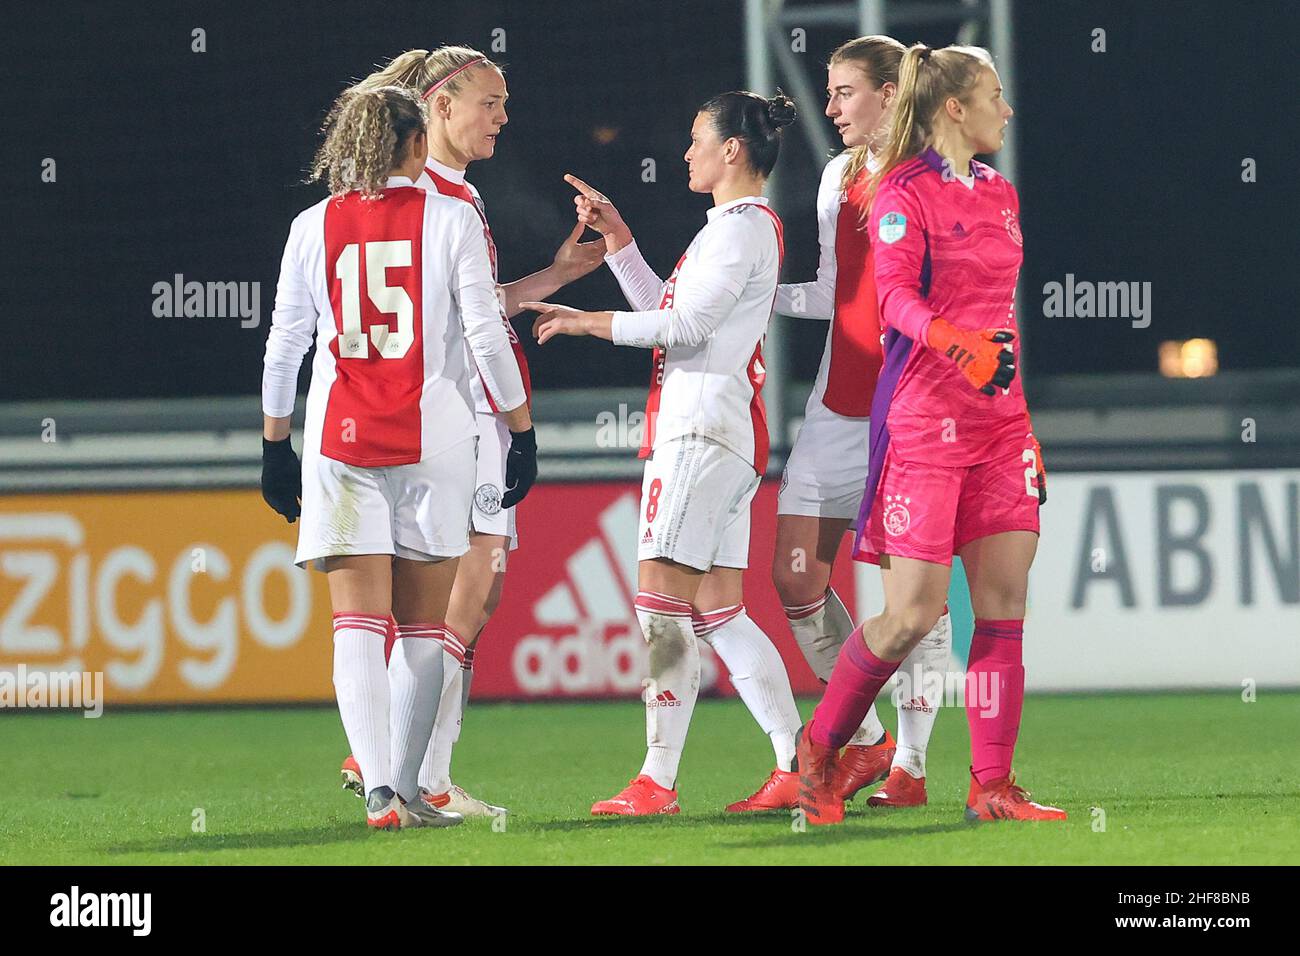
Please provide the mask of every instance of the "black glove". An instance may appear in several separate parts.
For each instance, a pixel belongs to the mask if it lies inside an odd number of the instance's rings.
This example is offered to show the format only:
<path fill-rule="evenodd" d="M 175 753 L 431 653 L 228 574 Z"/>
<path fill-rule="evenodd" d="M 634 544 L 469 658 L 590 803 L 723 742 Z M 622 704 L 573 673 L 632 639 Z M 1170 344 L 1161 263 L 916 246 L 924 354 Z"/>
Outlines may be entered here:
<path fill-rule="evenodd" d="M 530 427 L 526 432 L 511 432 L 512 441 L 507 456 L 505 491 L 501 502 L 502 508 L 510 508 L 522 501 L 535 482 L 538 474 L 537 451 L 535 430 Z"/>
<path fill-rule="evenodd" d="M 299 501 L 301 497 L 301 463 L 293 449 L 289 438 L 277 441 L 271 441 L 263 438 L 263 463 L 261 485 L 263 498 L 272 509 L 283 516 L 291 524 L 298 518 L 301 512 Z"/>

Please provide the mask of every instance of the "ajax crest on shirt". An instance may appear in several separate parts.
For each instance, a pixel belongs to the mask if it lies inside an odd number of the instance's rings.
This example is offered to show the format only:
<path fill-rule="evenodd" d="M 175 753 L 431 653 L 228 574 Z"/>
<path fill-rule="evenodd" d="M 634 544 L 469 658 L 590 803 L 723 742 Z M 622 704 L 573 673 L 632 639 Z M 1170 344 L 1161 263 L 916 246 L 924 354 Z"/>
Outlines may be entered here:
<path fill-rule="evenodd" d="M 890 212 L 881 217 L 878 228 L 878 237 L 881 242 L 891 244 L 903 238 L 906 234 L 907 220 L 905 215 L 895 212 Z"/>
<path fill-rule="evenodd" d="M 905 533 L 910 525 L 910 510 L 906 507 L 910 502 L 910 498 L 902 495 L 887 495 L 885 497 L 885 507 L 882 515 L 885 532 L 891 536 L 897 536 Z"/>
<path fill-rule="evenodd" d="M 1008 209 L 1004 209 L 1001 211 L 1004 218 L 1004 223 L 1008 233 L 1017 246 L 1023 246 L 1023 238 L 1018 220 L 1018 215 L 1014 210 Z"/>
<path fill-rule="evenodd" d="M 481 513 L 488 516 L 495 515 L 501 511 L 502 497 L 500 488 L 490 483 L 484 483 L 476 489 L 474 500 L 476 506 Z"/>

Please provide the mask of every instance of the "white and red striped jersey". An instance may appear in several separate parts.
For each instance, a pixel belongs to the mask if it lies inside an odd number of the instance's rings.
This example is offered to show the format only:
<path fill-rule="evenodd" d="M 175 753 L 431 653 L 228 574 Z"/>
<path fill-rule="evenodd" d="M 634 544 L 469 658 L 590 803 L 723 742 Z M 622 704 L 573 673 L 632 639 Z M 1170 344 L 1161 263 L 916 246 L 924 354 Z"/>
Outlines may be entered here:
<path fill-rule="evenodd" d="M 876 297 L 867 224 L 867 176 L 878 167 L 874 155 L 847 191 L 840 185 L 852 151 L 845 151 L 828 162 L 821 177 L 817 198 L 819 261 L 816 281 L 780 285 L 778 289 L 776 309 L 780 314 L 814 319 L 831 320 L 817 376 L 806 406 L 806 415 L 812 415 L 818 403 L 845 417 L 868 417 L 876 379 L 882 364 L 881 325 Z"/>
<path fill-rule="evenodd" d="M 263 408 L 268 416 L 285 417 L 293 412 L 299 367 L 315 333 L 317 345 L 307 402 L 304 451 L 366 468 L 418 462 L 477 433 L 470 381 L 475 369 L 467 356 L 472 352 L 481 379 L 499 407 L 509 410 L 525 402 L 523 384 L 503 327 L 479 217 L 462 202 L 420 189 L 405 177 L 390 177 L 381 199 L 365 200 L 358 191 L 320 201 L 295 218 L 285 247 L 264 363 Z"/>
<path fill-rule="evenodd" d="M 706 437 L 741 455 L 761 475 L 766 471 L 769 441 L 761 390 L 765 377 L 762 344 L 772 312 L 783 251 L 782 224 L 764 197 L 751 195 L 709 209 L 708 221 L 691 242 L 666 284 L 651 270 L 634 242 L 606 258 L 633 310 L 613 314 L 613 342 L 655 349 L 641 458 L 663 442 L 686 435 Z"/>
<path fill-rule="evenodd" d="M 473 207 L 482 224 L 483 237 L 486 241 L 494 283 L 499 283 L 497 250 L 488 223 L 483 202 L 476 188 L 466 180 L 464 171 L 455 169 L 442 163 L 430 156 L 426 162 L 425 170 L 416 181 L 416 185 L 464 201 Z M 498 298 L 501 319 L 511 343 L 528 399 L 531 403 L 531 385 L 529 368 L 521 341 L 505 313 L 498 286 Z M 477 377 L 471 377 L 471 389 L 478 412 L 487 413 L 500 411 Z"/>

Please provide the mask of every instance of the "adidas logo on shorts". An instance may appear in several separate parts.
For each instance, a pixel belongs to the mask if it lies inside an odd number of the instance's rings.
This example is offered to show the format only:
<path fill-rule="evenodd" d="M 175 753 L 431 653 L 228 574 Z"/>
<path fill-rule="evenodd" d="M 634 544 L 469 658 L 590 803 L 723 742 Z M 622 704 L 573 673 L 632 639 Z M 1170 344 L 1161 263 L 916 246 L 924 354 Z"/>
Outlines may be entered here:
<path fill-rule="evenodd" d="M 681 706 L 681 701 L 674 696 L 671 691 L 665 691 L 656 695 L 654 699 L 646 702 L 648 707 L 676 707 Z"/>

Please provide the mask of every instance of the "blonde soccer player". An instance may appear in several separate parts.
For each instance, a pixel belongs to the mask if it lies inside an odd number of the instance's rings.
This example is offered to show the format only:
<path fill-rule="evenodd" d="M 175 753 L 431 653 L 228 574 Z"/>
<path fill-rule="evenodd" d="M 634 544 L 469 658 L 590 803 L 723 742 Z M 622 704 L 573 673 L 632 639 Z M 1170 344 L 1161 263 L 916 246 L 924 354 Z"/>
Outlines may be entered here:
<path fill-rule="evenodd" d="M 478 432 L 469 380 L 477 375 L 512 435 L 509 504 L 523 497 L 537 475 L 535 442 L 522 379 L 501 321 L 481 221 L 466 204 L 415 186 L 427 160 L 426 106 L 419 96 L 402 88 L 345 92 L 331 112 L 312 177 L 327 180 L 331 195 L 295 217 L 285 248 L 264 364 L 263 496 L 290 523 L 302 515 L 295 563 L 325 571 L 334 613 L 334 683 L 344 729 L 366 786 L 367 825 L 383 829 L 461 823 L 462 817 L 421 800 L 417 775 L 434 726 L 442 683 L 448 607 L 459 560 L 467 551 Z M 300 464 L 289 435 L 299 367 L 315 336 L 316 345 Z"/>
<path fill-rule="evenodd" d="M 436 725 L 420 774 L 420 785 L 432 805 L 468 816 L 501 815 L 507 810 L 470 794 L 451 780 L 451 760 L 469 698 L 476 645 L 501 599 L 510 552 L 520 546 L 515 509 L 507 500 L 506 468 L 513 439 L 491 395 L 476 375 L 471 377 L 479 439 L 469 552 L 460 560 L 447 613 L 443 686 Z M 470 206 L 480 220 L 495 282 L 498 269 L 497 252 L 481 196 L 466 177 L 469 164 L 491 159 L 508 118 L 505 106 L 510 94 L 501 68 L 478 50 L 461 46 L 446 46 L 405 52 L 352 88 L 362 90 L 391 84 L 415 91 L 428 107 L 428 156 L 416 184 Z M 502 322 L 531 403 L 531 384 L 526 356 L 509 318 L 521 312 L 520 300 L 542 298 L 600 266 L 604 251 L 603 241 L 578 242 L 584 228 L 580 223 L 560 246 L 550 266 L 527 277 L 498 286 Z M 343 765 L 344 784 L 360 792 L 364 784 L 352 758 Z"/>
<path fill-rule="evenodd" d="M 886 362 L 873 400 L 872 423 L 888 426 L 871 448 L 871 468 L 859 518 L 853 556 L 880 564 L 885 607 L 848 636 L 822 699 L 799 740 L 800 804 L 810 824 L 833 824 L 843 820 L 843 801 L 833 787 L 840 751 L 877 693 L 938 619 L 946 601 L 952 557 L 959 554 L 968 574 L 975 625 L 967 668 L 965 704 L 971 742 L 971 775 L 965 811 L 968 820 L 1060 821 L 1067 811 L 1033 801 L 1012 772 L 1025 688 L 1023 650 L 1028 574 L 1039 542 L 1039 509 L 1046 499 L 1045 474 L 1017 369 L 1018 352 L 1014 297 L 1024 252 L 1018 193 L 1009 180 L 973 157 L 998 151 L 1012 113 L 989 52 L 977 47 L 914 45 L 902 56 L 895 113 L 874 179 L 870 218 L 876 287 L 886 331 Z"/>
<path fill-rule="evenodd" d="M 782 95 L 769 100 L 750 92 L 728 92 L 708 100 L 696 114 L 686 158 L 691 191 L 711 194 L 715 205 L 666 282 L 649 268 L 618 211 L 604 196 L 573 177 L 579 221 L 602 233 L 608 252 L 606 259 L 634 311 L 584 312 L 544 302 L 522 303 L 540 313 L 533 330 L 543 345 L 558 335 L 592 335 L 623 345 L 654 350 L 642 457 L 646 459 L 639 516 L 637 616 L 649 649 L 649 676 L 645 688 L 647 755 L 639 773 L 618 795 L 592 805 L 594 815 L 645 815 L 679 813 L 676 777 L 700 683 L 699 639 L 708 641 L 727 667 L 738 693 L 772 742 L 778 764 L 759 793 L 788 800 L 798 786 L 792 743 L 799 721 L 784 664 L 776 648 L 745 612 L 742 579 L 748 558 L 751 502 L 768 462 L 767 424 L 760 390 L 765 376 L 761 346 L 772 311 L 782 254 L 782 224 L 761 193 L 779 153 L 782 128 L 794 120 L 794 104 Z"/>
<path fill-rule="evenodd" d="M 828 63 L 826 115 L 833 121 L 846 149 L 825 166 L 818 192 L 819 264 L 815 281 L 780 285 L 776 311 L 793 316 L 830 321 L 821 362 L 781 483 L 772 576 L 794 636 L 814 674 L 823 682 L 829 681 L 839 652 L 855 624 L 830 584 L 833 565 L 844 536 L 859 512 L 869 465 L 872 397 L 883 360 L 882 331 L 868 230 L 869 180 L 888 129 L 904 46 L 887 36 L 866 36 L 849 41 L 834 51 Z M 926 804 L 925 757 L 951 656 L 951 619 L 946 610 L 900 667 L 897 743 L 881 724 L 873 702 L 837 762 L 836 791 L 844 801 L 889 775 L 884 785 L 867 799 L 868 805 L 894 807 Z"/>

